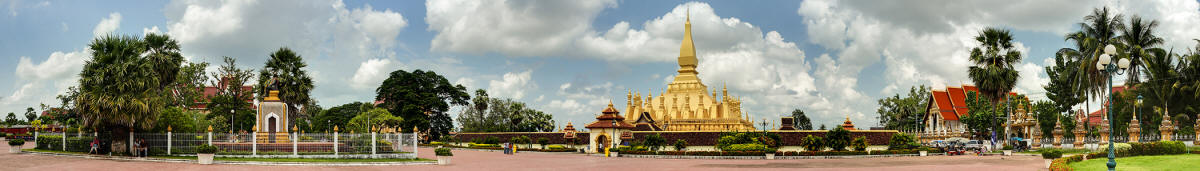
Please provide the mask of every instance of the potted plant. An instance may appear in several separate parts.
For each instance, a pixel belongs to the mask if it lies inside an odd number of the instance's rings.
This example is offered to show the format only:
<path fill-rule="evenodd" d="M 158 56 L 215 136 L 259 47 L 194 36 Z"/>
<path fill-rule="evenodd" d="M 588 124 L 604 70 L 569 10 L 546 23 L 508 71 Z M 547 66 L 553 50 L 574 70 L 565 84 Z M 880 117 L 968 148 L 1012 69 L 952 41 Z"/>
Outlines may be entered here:
<path fill-rule="evenodd" d="M 923 146 L 919 148 L 919 152 L 920 156 L 928 156 L 928 151 L 930 151 L 930 148 L 925 146 Z"/>
<path fill-rule="evenodd" d="M 1005 144 L 1002 148 L 1004 156 L 1011 156 L 1012 154 L 1013 147 L 1010 145 Z"/>
<path fill-rule="evenodd" d="M 1053 160 L 1062 156 L 1062 151 L 1057 150 L 1053 149 L 1047 149 L 1041 153 L 1045 161 L 1046 168 L 1050 168 L 1050 166 Z"/>
<path fill-rule="evenodd" d="M 438 148 L 434 150 L 437 157 L 438 165 L 447 165 L 451 163 L 451 158 L 449 157 L 453 156 L 453 155 L 450 148 Z"/>
<path fill-rule="evenodd" d="M 212 164 L 215 153 L 216 152 L 218 151 L 218 148 L 215 146 L 204 144 L 203 144 L 197 147 L 196 146 L 198 161 L 199 164 Z"/>
<path fill-rule="evenodd" d="M 17 139 L 13 139 L 8 141 L 8 143 L 10 146 L 10 153 L 19 153 L 21 152 L 21 148 L 25 143 L 26 142 L 22 139 L 18 138 Z"/>
<path fill-rule="evenodd" d="M 777 152 L 773 150 L 769 150 L 765 152 L 765 159 L 768 160 L 774 160 L 775 156 Z"/>

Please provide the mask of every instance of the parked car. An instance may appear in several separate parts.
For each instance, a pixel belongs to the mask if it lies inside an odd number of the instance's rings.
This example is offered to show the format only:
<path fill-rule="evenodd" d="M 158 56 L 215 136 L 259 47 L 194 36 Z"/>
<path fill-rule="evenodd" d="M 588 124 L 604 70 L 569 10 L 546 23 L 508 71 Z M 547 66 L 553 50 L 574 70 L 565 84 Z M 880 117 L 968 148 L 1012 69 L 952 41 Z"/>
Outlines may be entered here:
<path fill-rule="evenodd" d="M 986 148 L 982 141 L 976 140 L 969 140 L 964 147 L 968 150 L 976 150 L 984 148 Z"/>
<path fill-rule="evenodd" d="M 946 141 L 942 140 L 933 140 L 929 142 L 928 146 L 935 148 L 941 148 L 947 146 L 948 144 Z"/>

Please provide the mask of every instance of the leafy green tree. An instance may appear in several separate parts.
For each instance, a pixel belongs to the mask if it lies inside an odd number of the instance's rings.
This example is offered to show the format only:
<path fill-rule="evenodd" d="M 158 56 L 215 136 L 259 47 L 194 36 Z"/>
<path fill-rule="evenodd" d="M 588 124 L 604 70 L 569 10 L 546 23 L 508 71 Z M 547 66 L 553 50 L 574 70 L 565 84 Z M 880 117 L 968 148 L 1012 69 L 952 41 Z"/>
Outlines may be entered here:
<path fill-rule="evenodd" d="M 1107 7 L 1094 9 L 1090 15 L 1084 17 L 1084 22 L 1079 24 L 1081 30 L 1067 35 L 1065 40 L 1074 41 L 1074 47 L 1070 48 L 1061 48 L 1059 52 L 1082 63 L 1077 71 L 1080 77 L 1076 90 L 1081 94 L 1087 94 L 1093 97 L 1099 97 L 1107 92 L 1107 84 L 1108 80 L 1107 75 L 1097 69 L 1095 64 L 1102 53 L 1105 46 L 1111 44 L 1119 43 L 1117 32 L 1126 26 L 1121 22 L 1123 15 L 1112 13 Z"/>
<path fill-rule="evenodd" d="M 1046 101 L 1039 101 L 1033 104 L 1033 112 L 1035 115 L 1039 125 L 1038 125 L 1041 130 L 1037 130 L 1042 132 L 1042 135 L 1052 135 L 1052 131 L 1054 128 L 1059 115 L 1058 104 L 1052 102 Z"/>
<path fill-rule="evenodd" d="M 1013 64 L 1020 62 L 1023 55 L 1012 45 L 1012 35 L 1008 30 L 997 28 L 986 28 L 974 39 L 982 45 L 971 49 L 969 60 L 975 64 L 968 68 L 968 75 L 974 83 L 978 86 L 980 95 L 991 103 L 987 106 L 991 108 L 978 116 L 971 114 L 970 118 L 976 119 L 979 122 L 971 122 L 967 123 L 968 127 L 972 127 L 972 124 L 984 124 L 973 126 L 976 128 L 986 128 L 997 127 L 997 117 L 1007 115 L 1005 114 L 1000 114 L 996 106 L 1002 100 L 1004 100 L 1014 87 L 1020 77 L 1020 73 L 1013 67 Z M 999 135 L 1004 135 L 1001 129 L 991 129 Z M 975 113 L 973 108 L 971 113 Z"/>
<path fill-rule="evenodd" d="M 27 107 L 25 114 L 24 113 L 26 120 L 25 118 L 25 123 L 33 123 L 31 122 L 38 119 L 38 116 L 34 109 L 35 108 L 30 107 L 28 109 Z"/>
<path fill-rule="evenodd" d="M 822 124 L 819 128 L 818 130 L 827 130 L 827 128 L 825 124 Z"/>
<path fill-rule="evenodd" d="M 825 136 L 826 143 L 828 147 L 830 147 L 835 151 L 842 151 L 846 150 L 846 147 L 849 146 L 852 139 L 850 136 L 850 131 L 844 129 L 840 127 L 836 127 L 832 130 L 828 131 Z"/>
<path fill-rule="evenodd" d="M 1147 55 L 1147 50 L 1156 49 L 1156 47 L 1164 43 L 1164 39 L 1154 34 L 1158 25 L 1157 20 L 1145 20 L 1137 15 L 1133 15 L 1129 21 L 1129 25 L 1121 28 L 1123 35 L 1117 37 L 1127 47 L 1123 49 L 1126 50 L 1130 59 L 1130 64 L 1128 72 L 1129 76 L 1127 80 L 1128 85 L 1132 85 L 1141 81 L 1142 70 L 1138 69 L 1142 66 L 1141 58 Z"/>
<path fill-rule="evenodd" d="M 653 134 L 645 136 L 642 144 L 646 146 L 652 151 L 657 151 L 662 147 L 666 145 L 666 140 L 660 135 L 656 133 L 657 134 Z"/>
<path fill-rule="evenodd" d="M 923 119 L 924 114 L 926 114 L 929 100 L 930 88 L 923 85 L 911 87 L 909 93 L 903 97 L 898 94 L 878 100 L 880 106 L 877 110 L 880 116 L 877 117 L 880 123 L 885 129 L 902 130 L 914 130 L 920 128 L 920 123 Z"/>
<path fill-rule="evenodd" d="M 247 100 L 253 99 L 251 91 L 243 88 L 252 76 L 252 70 L 239 68 L 235 58 L 227 57 L 223 57 L 223 63 L 216 72 L 210 73 L 211 77 L 219 79 L 212 80 L 210 84 L 215 86 L 217 90 L 216 94 L 209 98 L 208 108 L 210 113 L 206 118 L 211 119 L 216 116 L 221 116 L 228 120 L 222 121 L 228 124 L 232 122 L 232 127 L 223 127 L 224 129 L 216 129 L 215 132 L 238 132 L 241 130 L 250 130 L 254 125 L 256 115 L 252 108 L 253 104 Z"/>
<path fill-rule="evenodd" d="M 467 105 L 470 96 L 462 85 L 454 85 L 442 76 L 430 71 L 416 70 L 412 72 L 398 70 L 391 73 L 387 79 L 376 90 L 377 95 L 375 100 L 384 102 L 377 106 L 390 110 L 392 114 L 404 118 L 403 128 L 417 127 L 423 131 L 427 131 L 433 140 L 447 134 L 454 126 L 447 113 L 451 105 Z"/>
<path fill-rule="evenodd" d="M 794 123 L 793 127 L 798 130 L 812 130 L 813 128 L 811 120 L 806 115 L 804 111 L 800 109 L 796 109 L 792 111 L 791 115 L 794 119 Z"/>
<path fill-rule="evenodd" d="M 9 112 L 4 121 L 4 125 L 5 123 L 6 127 L 10 127 L 13 125 L 17 124 L 19 121 L 16 117 L 15 113 L 11 112 Z"/>
<path fill-rule="evenodd" d="M 191 107 L 204 100 L 204 88 L 208 78 L 205 70 L 209 64 L 206 62 L 201 62 L 199 63 L 188 63 L 180 68 L 178 73 L 176 76 L 174 86 L 169 86 L 171 94 L 168 98 L 170 100 L 168 106 L 178 106 L 186 108 Z"/>
<path fill-rule="evenodd" d="M 533 109 L 528 108 L 526 104 L 508 99 L 488 98 L 485 91 L 481 90 L 477 90 L 476 95 L 472 100 L 475 104 L 471 106 L 488 106 L 488 110 L 479 110 L 476 108 L 469 108 L 465 110 L 459 115 L 458 120 L 463 132 L 547 132 L 554 131 L 555 126 L 552 115 Z M 497 123 L 507 123 L 505 124 L 495 124 Z"/>
<path fill-rule="evenodd" d="M 127 136 L 126 132 L 135 129 L 143 130 L 152 128 L 157 120 L 158 113 L 167 105 L 167 89 L 175 80 L 177 72 L 183 61 L 177 42 L 165 35 L 147 34 L 144 39 L 130 36 L 107 36 L 95 39 L 88 46 L 91 51 L 92 58 L 86 62 L 79 76 L 79 94 L 76 100 L 77 110 L 82 116 L 84 125 L 104 131 L 100 138 L 123 143 Z M 107 152 L 109 147 L 102 147 L 101 152 Z"/>
<path fill-rule="evenodd" d="M 201 120 L 203 117 L 201 113 L 184 109 L 180 107 L 168 107 L 167 109 L 163 110 L 159 117 L 161 119 L 156 124 L 156 126 L 150 131 L 155 132 L 167 132 L 168 125 L 174 133 L 195 133 L 202 132 L 199 126 L 203 125 L 204 120 Z"/>
<path fill-rule="evenodd" d="M 258 81 L 254 88 L 255 92 L 261 96 L 257 96 L 261 100 L 268 94 L 271 87 L 275 87 L 279 92 L 279 98 L 288 105 L 287 108 L 289 114 L 289 124 L 294 124 L 297 117 L 309 114 L 301 113 L 300 105 L 307 104 L 311 101 L 310 92 L 314 88 L 312 79 L 304 68 L 307 66 L 302 57 L 286 47 L 282 47 L 269 55 L 270 57 L 263 67 L 259 72 Z"/>
<path fill-rule="evenodd" d="M 403 120 L 402 118 L 394 116 L 385 109 L 379 108 L 374 108 L 361 113 L 350 119 L 346 126 L 347 130 L 351 130 L 358 132 L 367 133 L 372 126 L 376 129 L 381 129 L 385 127 L 397 127 Z"/>
<path fill-rule="evenodd" d="M 340 127 L 339 131 L 347 132 L 346 130 L 351 120 L 359 114 L 375 108 L 370 103 L 360 102 L 353 102 L 333 107 L 324 111 L 317 116 L 315 122 L 320 131 L 331 131 L 334 126 Z"/>
<path fill-rule="evenodd" d="M 975 138 L 990 138 L 990 131 L 995 131 L 997 136 L 1004 135 L 1004 129 L 1000 124 L 996 122 L 997 118 L 1001 116 L 999 111 L 985 99 L 983 97 L 981 93 L 975 92 L 968 92 L 967 94 L 966 101 L 968 109 L 968 115 L 960 118 L 960 121 L 965 125 Z"/>
<path fill-rule="evenodd" d="M 1059 113 L 1066 112 L 1073 106 L 1077 104 L 1082 103 L 1086 100 L 1082 94 L 1078 90 L 1079 86 L 1080 73 L 1076 71 L 1081 63 L 1081 61 L 1067 57 L 1062 53 L 1057 53 L 1055 57 L 1055 65 L 1045 67 L 1045 71 L 1051 81 L 1043 87 L 1046 91 L 1046 97 L 1056 105 L 1053 111 Z"/>

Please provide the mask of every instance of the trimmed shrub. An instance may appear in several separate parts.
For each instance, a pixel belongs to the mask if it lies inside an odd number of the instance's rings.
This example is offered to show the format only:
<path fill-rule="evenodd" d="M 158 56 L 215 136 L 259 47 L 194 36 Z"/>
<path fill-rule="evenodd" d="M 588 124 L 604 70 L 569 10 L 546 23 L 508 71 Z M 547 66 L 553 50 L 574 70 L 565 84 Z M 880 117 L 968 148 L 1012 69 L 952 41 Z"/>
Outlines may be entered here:
<path fill-rule="evenodd" d="M 920 146 L 920 144 L 916 142 L 915 137 L 902 133 L 896 133 L 889 139 L 888 150 L 899 150 L 914 149 Z"/>
<path fill-rule="evenodd" d="M 648 147 L 652 151 L 658 151 L 661 147 L 666 145 L 666 141 L 661 135 L 657 134 L 652 134 L 644 137 L 642 144 Z"/>
<path fill-rule="evenodd" d="M 196 147 L 196 149 L 197 153 L 204 154 L 214 154 L 218 151 L 218 147 L 210 145 L 204 144 L 202 144 Z"/>
<path fill-rule="evenodd" d="M 846 150 L 846 147 L 850 144 L 851 138 L 849 135 L 850 132 L 840 127 L 835 127 L 835 129 L 830 130 L 825 136 L 826 143 L 824 143 L 835 151 L 842 151 Z"/>
<path fill-rule="evenodd" d="M 44 135 L 42 136 L 38 136 L 38 141 L 35 142 L 35 149 L 52 150 L 61 150 L 62 142 L 62 136 L 48 136 Z"/>
<path fill-rule="evenodd" d="M 1047 149 L 1049 150 L 1044 150 L 1041 154 L 1044 159 L 1052 159 L 1061 158 L 1063 153 L 1061 150 L 1053 149 Z"/>
<path fill-rule="evenodd" d="M 445 145 L 447 143 L 436 141 L 434 141 L 429 144 L 435 146 L 441 145 Z"/>
<path fill-rule="evenodd" d="M 1155 155 L 1180 154 L 1187 153 L 1187 149 L 1186 145 L 1179 141 L 1158 141 L 1160 142 L 1138 143 L 1129 143 L 1131 148 L 1127 150 L 1123 156 L 1132 156 Z"/>
<path fill-rule="evenodd" d="M 732 144 L 734 145 L 729 145 L 726 149 L 722 149 L 722 150 L 727 151 L 769 151 L 773 152 L 775 150 L 769 149 L 769 147 L 763 144 Z"/>
<path fill-rule="evenodd" d="M 549 149 L 553 149 L 551 150 L 558 149 L 567 149 L 567 148 L 561 145 L 550 145 L 546 147 Z"/>
<path fill-rule="evenodd" d="M 807 135 L 807 136 L 803 138 L 801 142 L 801 146 L 807 151 L 822 151 L 825 146 L 824 145 L 824 141 L 822 137 L 813 136 L 811 135 Z"/>
<path fill-rule="evenodd" d="M 854 139 L 851 144 L 855 151 L 865 151 L 868 146 L 870 145 L 868 141 L 866 141 L 866 137 L 865 136 L 861 136 L 859 137 Z"/>
<path fill-rule="evenodd" d="M 450 148 L 438 148 L 434 150 L 436 151 L 435 152 L 436 156 L 453 156 L 453 155 Z"/>
<path fill-rule="evenodd" d="M 22 139 L 12 139 L 8 141 L 8 144 L 11 146 L 21 146 L 25 144 L 25 141 Z"/>
<path fill-rule="evenodd" d="M 674 148 L 675 147 L 677 151 L 682 151 L 686 149 L 688 145 L 687 141 L 683 139 L 677 139 L 674 144 Z"/>
<path fill-rule="evenodd" d="M 469 142 L 468 147 L 500 147 L 500 145 L 496 144 L 482 144 L 470 143 Z"/>
<path fill-rule="evenodd" d="M 544 150 L 546 147 L 548 143 L 549 145 L 550 140 L 549 139 L 544 137 L 541 137 L 537 139 L 536 141 Z"/>

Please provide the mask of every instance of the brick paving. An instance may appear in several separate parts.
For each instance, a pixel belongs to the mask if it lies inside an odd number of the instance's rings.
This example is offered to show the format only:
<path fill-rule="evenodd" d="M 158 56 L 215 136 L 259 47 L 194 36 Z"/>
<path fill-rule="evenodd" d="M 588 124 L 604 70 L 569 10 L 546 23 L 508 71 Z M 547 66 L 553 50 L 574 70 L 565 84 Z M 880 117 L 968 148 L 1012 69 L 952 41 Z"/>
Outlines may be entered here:
<path fill-rule="evenodd" d="M 1035 156 L 947 156 L 838 159 L 766 160 L 677 159 L 609 158 L 579 154 L 541 153 L 520 153 L 516 155 L 505 155 L 499 152 L 460 150 L 454 150 L 453 164 L 448 166 L 426 165 L 382 166 L 269 166 L 247 165 L 201 165 L 189 163 L 152 162 L 144 161 L 124 161 L 30 154 L 9 154 L 7 145 L 0 145 L 0 170 L 152 170 L 247 170 L 260 171 L 283 170 L 289 171 L 302 170 L 465 170 L 603 170 L 607 171 L 620 170 L 800 170 L 968 170 L 972 171 L 995 170 L 1045 170 L 1043 160 Z M 422 158 L 435 159 L 431 148 L 421 148 L 418 155 Z M 25 148 L 31 148 L 32 144 L 27 144 Z"/>

